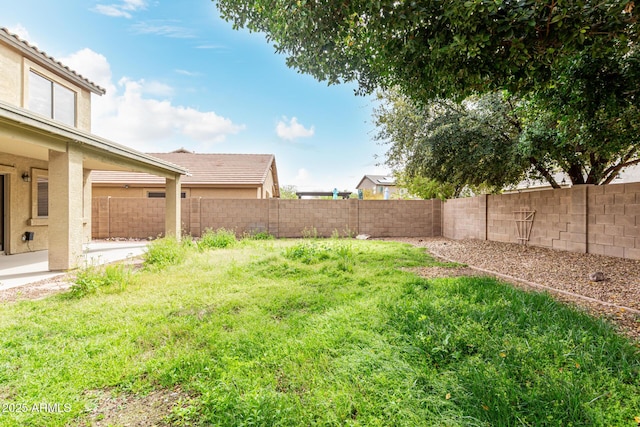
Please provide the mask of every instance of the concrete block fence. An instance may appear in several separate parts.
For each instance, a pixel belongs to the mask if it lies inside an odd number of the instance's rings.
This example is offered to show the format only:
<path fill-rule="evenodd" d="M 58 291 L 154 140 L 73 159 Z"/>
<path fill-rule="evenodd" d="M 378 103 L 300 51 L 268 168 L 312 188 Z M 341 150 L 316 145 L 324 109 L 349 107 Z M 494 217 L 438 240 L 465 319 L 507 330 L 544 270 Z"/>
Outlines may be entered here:
<path fill-rule="evenodd" d="M 640 183 L 599 186 L 580 186 L 564 189 L 497 195 L 485 195 L 442 202 L 438 200 L 290 200 L 215 199 L 195 198 L 182 199 L 182 214 L 183 232 L 198 238 L 205 229 L 232 228 L 240 235 L 245 232 L 267 231 L 276 237 L 301 237 L 304 231 L 314 228 L 320 236 L 327 237 L 335 233 L 367 234 L 376 237 L 445 237 L 453 239 L 474 239 L 518 243 L 520 235 L 516 223 L 520 211 L 533 213 L 527 245 L 584 253 L 591 253 L 640 260 Z M 93 199 L 92 236 L 97 239 L 122 237 L 145 238 L 160 236 L 164 229 L 164 199 L 98 197 Z"/>
<path fill-rule="evenodd" d="M 599 186 L 586 185 L 563 189 L 496 195 L 484 195 L 472 198 L 449 200 L 443 204 L 443 236 L 452 239 L 478 239 L 505 242 L 519 242 L 514 212 L 535 211 L 528 245 L 582 253 L 589 253 L 640 260 L 640 183 Z"/>
<path fill-rule="evenodd" d="M 188 198 L 182 200 L 182 219 L 183 233 L 198 237 L 208 228 L 212 229 L 225 228 L 235 230 L 237 234 L 265 231 L 277 237 L 301 237 L 306 230 L 315 229 L 319 237 L 328 237 L 337 232 L 341 235 L 367 234 L 377 237 L 441 236 L 441 204 L 440 200 L 398 200 L 394 201 L 360 200 L 332 200 L 224 199 Z M 164 228 L 164 199 L 98 197 L 93 199 L 92 233 L 93 239 L 116 238 L 152 238 L 162 235 Z"/>

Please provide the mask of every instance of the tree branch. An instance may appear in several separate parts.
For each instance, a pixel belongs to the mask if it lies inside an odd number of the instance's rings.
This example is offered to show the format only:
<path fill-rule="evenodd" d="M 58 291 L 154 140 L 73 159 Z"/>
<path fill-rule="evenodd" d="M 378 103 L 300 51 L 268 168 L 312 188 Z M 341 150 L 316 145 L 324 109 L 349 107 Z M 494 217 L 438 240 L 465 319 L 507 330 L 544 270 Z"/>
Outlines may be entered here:
<path fill-rule="evenodd" d="M 603 181 L 601 185 L 605 185 L 610 183 L 619 173 L 622 168 L 634 165 L 640 163 L 640 159 L 636 159 L 629 162 L 621 163 L 617 166 L 608 168 L 603 174 L 603 176 L 607 176 L 605 180 Z M 610 175 L 606 175 L 610 173 Z"/>
<path fill-rule="evenodd" d="M 547 168 L 543 168 L 535 157 L 530 157 L 529 160 L 536 170 L 548 181 L 552 188 L 557 189 L 561 188 L 561 187 L 554 178 Z"/>

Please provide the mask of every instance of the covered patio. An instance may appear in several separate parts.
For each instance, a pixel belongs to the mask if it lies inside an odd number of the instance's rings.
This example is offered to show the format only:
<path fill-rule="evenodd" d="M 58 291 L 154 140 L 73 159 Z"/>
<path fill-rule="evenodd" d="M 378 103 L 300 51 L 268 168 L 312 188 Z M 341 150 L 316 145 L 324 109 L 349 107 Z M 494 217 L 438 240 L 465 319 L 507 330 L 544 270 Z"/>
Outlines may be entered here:
<path fill-rule="evenodd" d="M 43 117 L 24 109 L 0 102 L 0 219 L 0 238 L 1 250 L 8 255 L 47 250 L 47 270 L 63 271 L 79 267 L 83 263 L 84 246 L 91 241 L 91 181 L 90 174 L 92 170 L 123 170 L 149 173 L 164 178 L 166 183 L 166 201 L 165 234 L 180 237 L 181 230 L 180 207 L 180 177 L 189 173 L 184 168 L 136 151 L 86 132 Z"/>
<path fill-rule="evenodd" d="M 14 288 L 46 280 L 50 280 L 65 276 L 65 272 L 51 272 L 48 267 L 48 250 L 18 254 L 11 256 L 0 256 L 0 291 Z M 94 241 L 83 246 L 83 252 L 80 261 L 82 265 L 101 265 L 141 256 L 146 250 L 148 241 Z"/>

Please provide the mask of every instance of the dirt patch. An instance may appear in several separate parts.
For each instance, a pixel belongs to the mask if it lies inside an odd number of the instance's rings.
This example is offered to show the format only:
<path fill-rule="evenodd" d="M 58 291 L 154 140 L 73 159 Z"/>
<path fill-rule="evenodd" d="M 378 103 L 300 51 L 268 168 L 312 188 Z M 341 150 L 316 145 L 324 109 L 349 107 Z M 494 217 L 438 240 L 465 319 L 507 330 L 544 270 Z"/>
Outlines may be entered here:
<path fill-rule="evenodd" d="M 74 283 L 75 277 L 74 271 L 69 273 L 60 275 L 55 277 L 8 289 L 0 290 L 0 302 L 13 302 L 21 300 L 35 300 L 44 298 L 54 294 L 62 292 L 71 288 Z M 110 264 L 121 264 L 129 266 L 134 271 L 140 270 L 143 266 L 143 259 L 134 257 L 126 260 L 116 261 Z M 109 265 L 105 263 L 103 266 Z"/>
<path fill-rule="evenodd" d="M 173 390 L 156 390 L 144 395 L 133 395 L 124 393 L 116 394 L 114 390 L 94 390 L 86 392 L 87 396 L 94 402 L 95 407 L 90 412 L 85 423 L 80 425 L 86 427 L 90 426 L 95 427 L 120 426 L 129 427 L 169 426 L 168 417 L 175 406 L 182 405 L 190 399 L 178 387 Z"/>
<path fill-rule="evenodd" d="M 640 261 L 589 254 L 576 253 L 507 243 L 473 240 L 454 241 L 442 238 L 390 238 L 385 240 L 401 241 L 425 248 L 434 256 L 464 264 L 470 267 L 465 270 L 453 269 L 466 275 L 494 275 L 524 289 L 548 292 L 559 300 L 586 310 L 593 315 L 606 317 L 619 327 L 622 333 L 640 341 Z M 449 277 L 447 269 L 439 267 L 430 272 L 428 268 L 420 270 L 418 274 L 428 277 Z M 590 274 L 602 271 L 605 281 L 590 281 Z"/>
<path fill-rule="evenodd" d="M 7 289 L 0 291 L 0 302 L 10 302 L 29 299 L 32 300 L 41 299 L 56 293 L 64 291 L 71 287 L 73 278 L 67 275 L 60 276 L 25 285 Z"/>

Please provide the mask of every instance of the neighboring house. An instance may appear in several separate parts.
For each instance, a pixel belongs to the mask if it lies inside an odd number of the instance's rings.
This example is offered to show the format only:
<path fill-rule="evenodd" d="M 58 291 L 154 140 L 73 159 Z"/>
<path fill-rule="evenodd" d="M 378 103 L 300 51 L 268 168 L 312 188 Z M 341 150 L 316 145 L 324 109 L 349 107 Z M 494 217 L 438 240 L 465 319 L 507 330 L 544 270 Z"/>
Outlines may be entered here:
<path fill-rule="evenodd" d="M 375 198 L 392 198 L 393 195 L 401 193 L 401 189 L 396 186 L 396 181 L 393 176 L 379 175 L 365 175 L 356 187 L 358 190 L 367 191 Z"/>
<path fill-rule="evenodd" d="M 153 156 L 189 169 L 190 175 L 182 178 L 182 198 L 189 198 L 260 199 L 279 197 L 279 185 L 275 157 L 270 154 L 213 154 L 195 153 L 182 149 L 169 153 L 152 153 Z M 164 197 L 165 182 L 157 176 L 141 173 L 106 171 L 94 171 L 92 175 L 93 197 L 107 196 L 118 197 L 143 197 L 147 198 Z"/>
<path fill-rule="evenodd" d="M 90 172 L 97 169 L 138 171 L 153 174 L 165 180 L 169 193 L 166 205 L 166 233 L 180 237 L 180 178 L 189 171 L 184 168 L 139 152 L 91 134 L 91 94 L 100 95 L 106 93 L 103 89 L 65 66 L 53 58 L 0 27 L 0 251 L 8 255 L 36 250 L 49 249 L 48 260 L 50 270 L 64 270 L 76 267 L 81 259 L 83 246 L 91 237 L 91 195 Z"/>
<path fill-rule="evenodd" d="M 506 194 L 533 191 L 539 191 L 553 189 L 550 183 L 543 179 L 538 180 L 526 179 L 514 186 L 505 188 L 502 193 Z M 636 165 L 633 165 L 624 169 L 612 180 L 610 184 L 624 184 L 634 182 L 640 182 L 640 166 Z M 570 178 L 563 172 L 557 172 L 553 174 L 554 180 L 559 184 L 561 188 L 566 188 L 573 187 Z"/>

